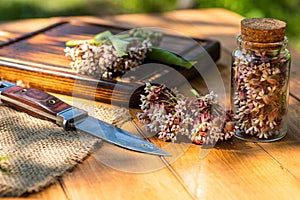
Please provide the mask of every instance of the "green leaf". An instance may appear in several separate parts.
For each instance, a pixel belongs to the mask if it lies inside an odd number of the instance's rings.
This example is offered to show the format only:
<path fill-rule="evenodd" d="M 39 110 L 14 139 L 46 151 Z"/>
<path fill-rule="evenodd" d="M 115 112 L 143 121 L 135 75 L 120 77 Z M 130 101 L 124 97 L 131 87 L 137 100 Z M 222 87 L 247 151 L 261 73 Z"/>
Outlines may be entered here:
<path fill-rule="evenodd" d="M 115 35 L 117 38 L 122 39 L 133 38 L 132 36 L 131 38 L 129 34 L 122 33 L 124 34 L 119 34 Z"/>
<path fill-rule="evenodd" d="M 121 57 L 127 55 L 127 48 L 130 42 L 126 41 L 120 39 L 115 36 L 111 35 L 108 39 L 109 39 L 114 47 L 118 53 L 119 56 Z"/>
<path fill-rule="evenodd" d="M 128 34 L 118 35 L 114 35 L 109 31 L 105 31 L 100 33 L 96 35 L 95 35 L 94 39 L 96 43 L 101 43 L 106 40 L 110 41 L 111 43 L 118 53 L 119 56 L 121 57 L 127 55 L 127 53 L 126 53 L 128 45 L 130 42 L 124 40 L 127 36 L 128 38 Z"/>
<path fill-rule="evenodd" d="M 83 43 L 95 44 L 95 40 L 94 39 L 90 39 L 88 40 L 71 40 L 66 42 L 65 45 L 69 47 L 73 47 L 79 45 Z"/>
<path fill-rule="evenodd" d="M 2 165 L 1 164 L 0 162 L 0 170 L 7 173 L 9 172 L 9 169 L 8 169 Z M 11 156 L 0 156 L 0 161 L 8 160 L 10 157 Z"/>
<path fill-rule="evenodd" d="M 122 41 L 126 41 L 130 42 L 134 40 L 139 41 L 141 41 L 142 43 L 143 39 L 142 38 L 134 37 L 126 37 L 128 38 L 124 37 L 125 38 L 121 37 L 123 38 L 118 37 L 118 38 L 124 40 Z M 117 37 L 117 36 L 116 35 L 116 37 Z"/>
<path fill-rule="evenodd" d="M 193 89 L 189 90 L 197 97 L 201 96 L 200 95 L 197 90 Z"/>
<path fill-rule="evenodd" d="M 87 43 L 92 44 L 99 45 L 109 38 L 109 37 L 113 35 L 110 31 L 106 31 L 99 33 L 95 35 L 93 39 L 81 40 L 71 40 L 66 42 L 66 46 L 73 47 L 79 45 L 83 43 Z"/>
<path fill-rule="evenodd" d="M 0 156 L 0 161 L 5 160 L 7 160 L 11 157 L 9 156 Z"/>
<path fill-rule="evenodd" d="M 186 61 L 182 59 L 182 58 L 171 52 L 164 49 L 159 48 L 155 47 L 153 47 L 152 46 L 151 51 L 147 52 L 146 56 L 148 60 L 158 61 L 165 64 L 174 65 L 190 69 L 198 62 L 194 61 Z"/>
<path fill-rule="evenodd" d="M 94 40 L 97 41 L 102 41 L 107 39 L 111 36 L 113 36 L 113 34 L 109 31 L 105 31 L 100 33 L 99 33 L 94 36 Z"/>

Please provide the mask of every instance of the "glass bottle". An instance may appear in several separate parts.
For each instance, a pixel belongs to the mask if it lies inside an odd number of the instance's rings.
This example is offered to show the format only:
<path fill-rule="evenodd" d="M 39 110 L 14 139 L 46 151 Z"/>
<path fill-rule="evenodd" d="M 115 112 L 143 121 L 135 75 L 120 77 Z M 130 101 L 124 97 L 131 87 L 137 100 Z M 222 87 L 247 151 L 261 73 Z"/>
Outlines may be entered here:
<path fill-rule="evenodd" d="M 260 142 L 269 142 L 278 140 L 284 137 L 287 132 L 287 114 L 289 94 L 290 54 L 286 47 L 288 40 L 285 35 L 286 23 L 279 20 L 268 18 L 248 18 L 241 21 L 241 33 L 237 38 L 238 47 L 232 52 L 231 95 L 231 105 L 234 112 L 235 124 L 235 134 L 237 138 L 249 141 Z"/>

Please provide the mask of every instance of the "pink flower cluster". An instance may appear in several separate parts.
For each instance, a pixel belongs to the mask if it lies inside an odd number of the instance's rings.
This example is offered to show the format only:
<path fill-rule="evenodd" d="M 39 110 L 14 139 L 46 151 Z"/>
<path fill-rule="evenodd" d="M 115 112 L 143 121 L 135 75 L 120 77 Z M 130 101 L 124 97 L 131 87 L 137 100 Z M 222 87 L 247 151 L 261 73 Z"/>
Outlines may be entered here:
<path fill-rule="evenodd" d="M 146 83 L 145 89 L 145 94 L 140 96 L 142 104 L 140 106 L 142 112 L 138 113 L 137 116 L 140 122 L 144 123 L 147 130 L 157 133 L 159 138 L 165 141 L 176 141 L 178 135 L 183 135 L 189 137 L 192 142 L 197 144 L 210 143 L 219 140 L 226 140 L 230 138 L 234 135 L 234 130 L 233 113 L 230 111 L 225 112 L 218 104 L 216 95 L 212 92 L 206 95 L 196 95 L 194 100 L 190 100 L 175 89 L 170 90 L 164 85 L 151 85 L 150 83 Z"/>

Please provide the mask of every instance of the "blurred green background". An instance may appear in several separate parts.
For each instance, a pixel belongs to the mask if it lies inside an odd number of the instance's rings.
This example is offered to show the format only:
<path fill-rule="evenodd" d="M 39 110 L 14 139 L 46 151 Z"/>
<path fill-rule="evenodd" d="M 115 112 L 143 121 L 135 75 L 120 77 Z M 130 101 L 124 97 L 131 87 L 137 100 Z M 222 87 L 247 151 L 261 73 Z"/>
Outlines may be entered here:
<path fill-rule="evenodd" d="M 11 20 L 29 18 L 49 17 L 54 16 L 95 15 L 99 16 L 104 15 L 109 15 L 129 13 L 153 13 L 182 9 L 211 8 L 215 7 L 224 8 L 231 10 L 245 17 L 268 17 L 280 19 L 288 23 L 287 35 L 291 44 L 300 50 L 300 38 L 298 34 L 300 31 L 300 0 L 216 0 L 0 0 L 0 22 Z"/>

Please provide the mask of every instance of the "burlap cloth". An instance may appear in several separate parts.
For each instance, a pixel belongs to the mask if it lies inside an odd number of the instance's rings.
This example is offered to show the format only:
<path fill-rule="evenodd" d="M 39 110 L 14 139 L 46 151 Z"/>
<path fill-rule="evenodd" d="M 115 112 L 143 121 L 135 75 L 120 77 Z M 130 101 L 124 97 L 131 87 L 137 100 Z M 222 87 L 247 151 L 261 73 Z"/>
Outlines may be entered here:
<path fill-rule="evenodd" d="M 90 154 L 95 147 L 98 147 L 101 140 L 87 134 L 74 131 L 66 131 L 51 122 L 35 118 L 25 113 L 20 112 L 0 104 L 0 156 L 9 156 L 8 159 L 0 161 L 0 165 L 8 169 L 8 172 L 0 171 L 0 197 L 9 197 L 19 196 L 25 193 L 38 191 L 42 189 L 55 181 L 57 177 L 62 175 Z M 98 106 L 94 108 L 95 112 L 95 116 L 102 120 L 119 126 L 129 118 L 128 112 L 117 107 Z"/>

